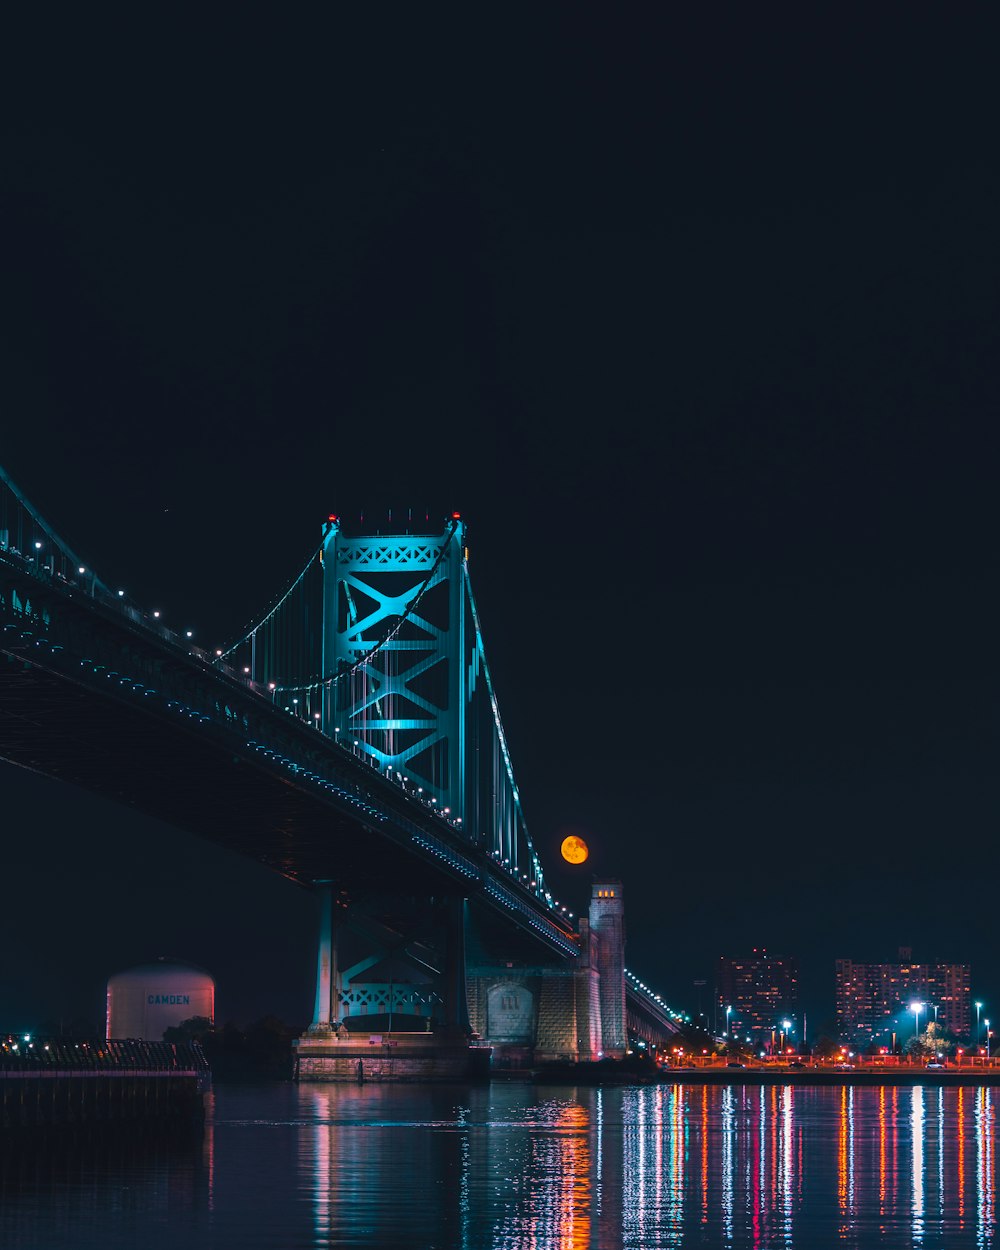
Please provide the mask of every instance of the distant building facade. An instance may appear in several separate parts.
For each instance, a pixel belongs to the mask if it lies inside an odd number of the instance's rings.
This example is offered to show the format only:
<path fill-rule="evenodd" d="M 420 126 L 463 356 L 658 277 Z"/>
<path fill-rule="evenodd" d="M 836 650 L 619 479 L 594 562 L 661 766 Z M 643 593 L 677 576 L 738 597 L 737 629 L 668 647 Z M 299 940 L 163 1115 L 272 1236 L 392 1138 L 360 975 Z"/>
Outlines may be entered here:
<path fill-rule="evenodd" d="M 799 964 L 797 958 L 770 955 L 762 947 L 740 958 L 719 957 L 716 983 L 719 1032 L 728 1031 L 730 1037 L 749 1038 L 758 1045 L 766 1037 L 769 1042 L 772 1034 L 782 1030 L 782 1019 L 788 1019 L 795 1023 L 798 1004 Z"/>
<path fill-rule="evenodd" d="M 898 963 L 862 963 L 840 958 L 835 963 L 837 1027 L 841 1040 L 863 1047 L 870 1045 L 891 1045 L 894 1032 L 898 1041 L 912 1034 L 916 1026 L 922 1033 L 928 1023 L 936 1022 L 956 1037 L 967 1038 L 971 1031 L 971 970 L 968 964 L 912 962 L 910 948 L 900 948 Z M 922 1005 L 915 1021 L 910 1005 L 916 1002 Z"/>

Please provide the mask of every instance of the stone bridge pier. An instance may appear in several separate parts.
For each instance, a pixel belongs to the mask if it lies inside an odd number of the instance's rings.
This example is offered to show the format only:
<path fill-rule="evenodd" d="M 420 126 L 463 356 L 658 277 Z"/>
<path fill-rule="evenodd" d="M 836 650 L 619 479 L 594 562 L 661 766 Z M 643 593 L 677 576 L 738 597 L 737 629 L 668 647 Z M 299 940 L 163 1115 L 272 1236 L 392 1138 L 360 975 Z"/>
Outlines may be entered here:
<path fill-rule="evenodd" d="M 467 967 L 467 996 L 471 1029 L 493 1048 L 492 1067 L 501 1069 L 520 1068 L 553 1061 L 591 1061 L 606 1057 L 619 1058 L 625 1054 L 627 1043 L 624 904 L 621 881 L 602 879 L 593 883 L 588 915 L 580 920 L 582 955 L 574 963 L 526 965 L 472 958 Z"/>
<path fill-rule="evenodd" d="M 390 1080 L 463 1079 L 496 1070 L 527 1069 L 538 1063 L 591 1061 L 624 1056 L 627 1045 L 624 903 L 620 880 L 594 881 L 587 917 L 580 919 L 581 951 L 577 959 L 544 956 L 536 963 L 526 962 L 523 941 L 520 959 L 498 958 L 497 947 L 507 944 L 494 928 L 487 950 L 469 917 L 467 906 L 457 898 L 438 908 L 438 938 L 420 942 L 415 919 L 392 930 L 369 923 L 365 937 L 370 953 L 359 959 L 342 958 L 339 942 L 347 921 L 331 888 L 323 892 L 314 1022 L 296 1045 L 296 1075 L 299 1080 Z"/>

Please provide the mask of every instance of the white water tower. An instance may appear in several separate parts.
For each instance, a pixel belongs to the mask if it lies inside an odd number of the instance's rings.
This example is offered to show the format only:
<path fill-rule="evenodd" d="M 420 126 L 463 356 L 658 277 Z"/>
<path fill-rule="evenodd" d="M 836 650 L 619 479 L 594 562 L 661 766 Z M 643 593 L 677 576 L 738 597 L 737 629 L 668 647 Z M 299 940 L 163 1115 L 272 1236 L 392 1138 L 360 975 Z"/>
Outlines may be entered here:
<path fill-rule="evenodd" d="M 112 1039 L 135 1039 L 162 1041 L 165 1030 L 193 1017 L 204 1017 L 214 1022 L 214 980 L 205 970 L 161 957 L 153 962 L 125 970 L 112 976 L 107 983 L 107 1038 Z"/>

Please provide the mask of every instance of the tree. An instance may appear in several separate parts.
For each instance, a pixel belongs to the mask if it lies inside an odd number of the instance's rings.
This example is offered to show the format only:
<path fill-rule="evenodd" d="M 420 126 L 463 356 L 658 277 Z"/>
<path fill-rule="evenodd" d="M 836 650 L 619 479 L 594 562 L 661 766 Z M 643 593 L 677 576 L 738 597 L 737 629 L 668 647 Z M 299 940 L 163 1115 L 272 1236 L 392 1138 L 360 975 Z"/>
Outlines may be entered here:
<path fill-rule="evenodd" d="M 829 1058 L 840 1052 L 840 1046 L 836 1039 L 825 1032 L 814 1041 L 812 1048 L 813 1054 L 818 1057 L 823 1058 Z"/>
<path fill-rule="evenodd" d="M 207 1035 L 212 1032 L 213 1027 L 212 1022 L 209 1018 L 202 1016 L 195 1016 L 184 1020 L 175 1026 L 170 1026 L 164 1031 L 163 1041 L 173 1043 L 188 1043 L 192 1041 L 203 1043 Z"/>
<path fill-rule="evenodd" d="M 934 1022 L 930 1022 L 924 1032 L 918 1036 L 911 1037 L 906 1043 L 904 1049 L 906 1054 L 916 1058 L 930 1059 L 939 1055 L 952 1053 L 954 1046 L 954 1040 L 941 1025 Z"/>

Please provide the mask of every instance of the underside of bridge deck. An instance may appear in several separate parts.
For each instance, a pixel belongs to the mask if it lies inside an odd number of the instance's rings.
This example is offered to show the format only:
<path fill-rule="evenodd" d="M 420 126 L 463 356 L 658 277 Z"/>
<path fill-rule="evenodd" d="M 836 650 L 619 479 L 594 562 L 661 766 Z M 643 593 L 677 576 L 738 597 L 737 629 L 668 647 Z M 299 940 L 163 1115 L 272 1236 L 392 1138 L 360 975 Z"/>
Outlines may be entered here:
<path fill-rule="evenodd" d="M 107 697 L 9 654 L 0 661 L 0 758 L 59 780 L 78 785 L 250 857 L 306 886 L 320 879 L 333 880 L 355 894 L 392 891 L 431 895 L 448 891 L 448 882 L 417 856 L 387 842 L 386 835 L 219 742 L 193 724 L 189 731 L 180 718 L 168 722 L 132 702 Z"/>

